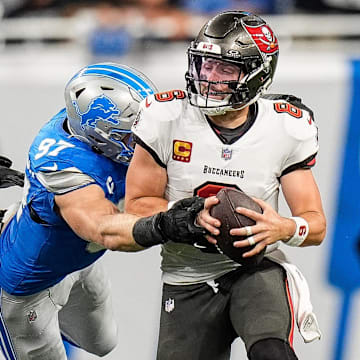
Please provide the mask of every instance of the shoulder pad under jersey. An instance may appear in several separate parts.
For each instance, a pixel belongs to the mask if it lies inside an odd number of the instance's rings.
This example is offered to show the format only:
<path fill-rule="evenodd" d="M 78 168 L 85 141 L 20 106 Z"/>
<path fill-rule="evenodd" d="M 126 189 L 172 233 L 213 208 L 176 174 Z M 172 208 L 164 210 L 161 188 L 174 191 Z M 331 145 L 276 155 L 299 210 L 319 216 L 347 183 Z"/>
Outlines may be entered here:
<path fill-rule="evenodd" d="M 309 113 L 312 117 L 314 119 L 313 113 L 312 109 L 307 106 L 303 104 L 302 99 L 290 94 L 265 94 L 261 96 L 261 97 L 265 99 L 272 100 L 284 100 L 289 103 L 301 109 L 308 111 Z"/>
<path fill-rule="evenodd" d="M 184 100 L 187 96 L 185 92 L 181 90 L 173 90 L 170 91 L 149 95 L 146 99 L 141 102 L 138 114 L 136 119 L 134 122 L 132 129 L 135 134 L 142 131 L 147 128 L 151 130 L 152 127 L 161 126 L 166 126 L 166 123 L 171 122 L 179 117 L 184 107 Z"/>
<path fill-rule="evenodd" d="M 301 99 L 292 95 L 274 94 L 268 94 L 261 97 L 272 102 L 273 111 L 283 119 L 285 131 L 292 137 L 297 140 L 302 141 L 309 139 L 313 137 L 317 139 L 318 130 L 314 120 L 313 111 L 308 107 L 302 103 Z"/>
<path fill-rule="evenodd" d="M 182 109 L 183 105 L 183 100 L 187 98 L 186 92 L 182 90 L 170 90 L 172 91 L 167 91 L 154 94 L 146 98 L 142 103 L 142 107 L 144 110 L 148 109 L 154 113 L 160 112 L 163 116 L 165 111 L 169 115 L 178 113 Z M 162 117 L 165 118 L 165 116 Z"/>
<path fill-rule="evenodd" d="M 176 122 L 182 115 L 187 94 L 181 90 L 171 90 L 173 91 L 164 92 L 148 96 L 146 99 L 141 102 L 139 111 L 132 127 L 132 131 L 139 140 L 153 152 L 154 152 L 161 163 L 166 164 L 171 153 L 172 145 L 171 134 L 176 123 Z"/>

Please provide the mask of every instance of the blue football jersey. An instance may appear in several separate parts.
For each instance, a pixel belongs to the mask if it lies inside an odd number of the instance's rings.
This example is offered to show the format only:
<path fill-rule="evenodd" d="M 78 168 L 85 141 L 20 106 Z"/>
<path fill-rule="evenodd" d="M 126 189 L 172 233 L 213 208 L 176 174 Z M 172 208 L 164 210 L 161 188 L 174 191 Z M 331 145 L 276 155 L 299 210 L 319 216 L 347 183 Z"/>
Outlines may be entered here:
<path fill-rule="evenodd" d="M 1 235 L 0 250 L 0 286 L 10 294 L 19 295 L 29 295 L 47 288 L 61 281 L 66 275 L 89 265 L 103 255 L 105 250 L 96 244 L 85 241 L 75 234 L 59 214 L 54 200 L 55 196 L 93 184 L 100 186 L 109 200 L 116 204 L 124 197 L 127 166 L 115 162 L 94 152 L 89 145 L 77 139 L 64 130 L 64 122 L 66 118 L 65 108 L 45 124 L 36 137 L 30 148 L 28 161 L 25 172 L 26 176 L 22 203 L 17 213 Z"/>

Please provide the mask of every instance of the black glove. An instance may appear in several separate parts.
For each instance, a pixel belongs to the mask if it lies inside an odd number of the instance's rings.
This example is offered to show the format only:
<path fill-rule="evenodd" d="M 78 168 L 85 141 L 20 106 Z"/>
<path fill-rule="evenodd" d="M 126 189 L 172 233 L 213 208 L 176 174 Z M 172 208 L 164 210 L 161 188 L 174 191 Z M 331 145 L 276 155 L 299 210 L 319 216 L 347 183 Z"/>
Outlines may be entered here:
<path fill-rule="evenodd" d="M 177 201 L 170 210 L 145 218 L 139 219 L 135 224 L 133 230 L 133 237 L 138 244 L 144 247 L 148 247 L 159 244 L 162 244 L 170 240 L 178 243 L 193 244 L 198 239 L 204 236 L 206 232 L 204 228 L 195 225 L 195 220 L 197 215 L 204 207 L 204 199 L 200 197 L 193 197 Z"/>
<path fill-rule="evenodd" d="M 22 187 L 24 186 L 24 173 L 11 169 L 10 168 L 12 164 L 12 161 L 6 157 L 0 156 L 0 188 L 7 188 L 13 186 L 17 186 L 15 185 Z"/>
<path fill-rule="evenodd" d="M 9 168 L 12 166 L 12 161 L 9 159 L 5 157 L 0 155 L 0 166 L 4 167 Z"/>

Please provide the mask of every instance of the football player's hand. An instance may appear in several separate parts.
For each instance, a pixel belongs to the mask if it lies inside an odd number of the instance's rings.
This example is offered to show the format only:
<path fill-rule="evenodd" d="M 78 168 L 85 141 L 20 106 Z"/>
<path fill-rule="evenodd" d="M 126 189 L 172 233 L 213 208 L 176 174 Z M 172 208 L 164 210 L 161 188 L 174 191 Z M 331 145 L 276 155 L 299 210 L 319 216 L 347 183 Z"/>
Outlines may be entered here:
<path fill-rule="evenodd" d="M 21 172 L 11 169 L 10 168 L 12 164 L 12 161 L 6 157 L 0 156 L 0 188 L 5 188 L 13 186 L 18 186 L 23 187 L 24 183 L 24 174 Z"/>
<path fill-rule="evenodd" d="M 193 244 L 198 239 L 203 237 L 206 233 L 204 228 L 195 223 L 196 218 L 198 214 L 204 207 L 204 199 L 198 196 L 190 198 L 186 198 L 178 201 L 167 211 L 145 218 L 139 219 L 135 224 L 133 234 L 135 241 L 140 245 L 144 247 L 148 247 L 159 244 L 163 244 L 170 240 L 174 242 L 189 244 Z"/>
<path fill-rule="evenodd" d="M 222 225 L 221 224 L 219 220 L 211 216 L 210 213 L 211 208 L 219 202 L 219 200 L 216 196 L 213 196 L 206 198 L 204 205 L 204 209 L 200 212 L 196 220 L 197 224 L 205 228 L 208 234 L 206 237 L 208 241 L 216 245 L 216 241 L 211 235 L 217 236 L 220 232 L 218 228 Z"/>
<path fill-rule="evenodd" d="M 198 238 L 196 242 L 193 245 L 197 248 L 206 253 L 220 253 L 215 246 L 216 242 L 215 238 L 210 235 L 215 235 L 215 236 L 219 234 L 219 230 L 218 228 L 221 224 L 219 220 L 215 218 L 210 215 L 210 211 L 212 207 L 220 201 L 216 196 L 212 196 L 205 199 L 204 208 L 198 215 L 196 220 L 196 224 L 203 227 L 206 231 L 206 235 L 201 238 Z"/>
<path fill-rule="evenodd" d="M 262 214 L 256 212 L 251 210 L 240 207 L 236 209 L 236 212 L 252 219 L 256 222 L 255 226 L 230 229 L 230 234 L 236 236 L 251 236 L 256 246 L 250 251 L 243 254 L 244 257 L 250 257 L 259 253 L 267 246 L 275 243 L 280 240 L 289 239 L 295 231 L 295 223 L 291 219 L 280 216 L 269 204 L 259 199 L 253 198 L 260 205 L 263 210 Z M 249 239 L 234 242 L 234 247 L 244 247 L 249 246 Z M 250 228 L 251 234 L 249 234 L 249 228 Z"/>
<path fill-rule="evenodd" d="M 168 211 L 161 213 L 161 217 L 159 221 L 159 227 L 162 233 L 169 239 L 175 242 L 186 243 L 192 244 L 197 238 L 205 235 L 205 231 L 202 227 L 195 224 L 195 221 L 198 214 L 204 207 L 204 199 L 200 197 L 193 197 L 191 198 L 187 198 L 177 201 Z"/>

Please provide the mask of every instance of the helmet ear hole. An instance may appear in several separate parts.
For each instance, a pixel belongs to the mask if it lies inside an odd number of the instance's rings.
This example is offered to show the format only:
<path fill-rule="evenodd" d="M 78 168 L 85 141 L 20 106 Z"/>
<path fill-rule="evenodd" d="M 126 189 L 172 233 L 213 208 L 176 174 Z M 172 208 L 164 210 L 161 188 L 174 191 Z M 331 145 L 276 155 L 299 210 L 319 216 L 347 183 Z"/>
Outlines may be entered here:
<path fill-rule="evenodd" d="M 110 87 L 101 86 L 101 89 L 104 90 L 114 90 L 114 88 Z"/>
<path fill-rule="evenodd" d="M 77 100 L 81 94 L 85 89 L 86 88 L 82 88 L 82 89 L 76 91 L 75 94 Z"/>

